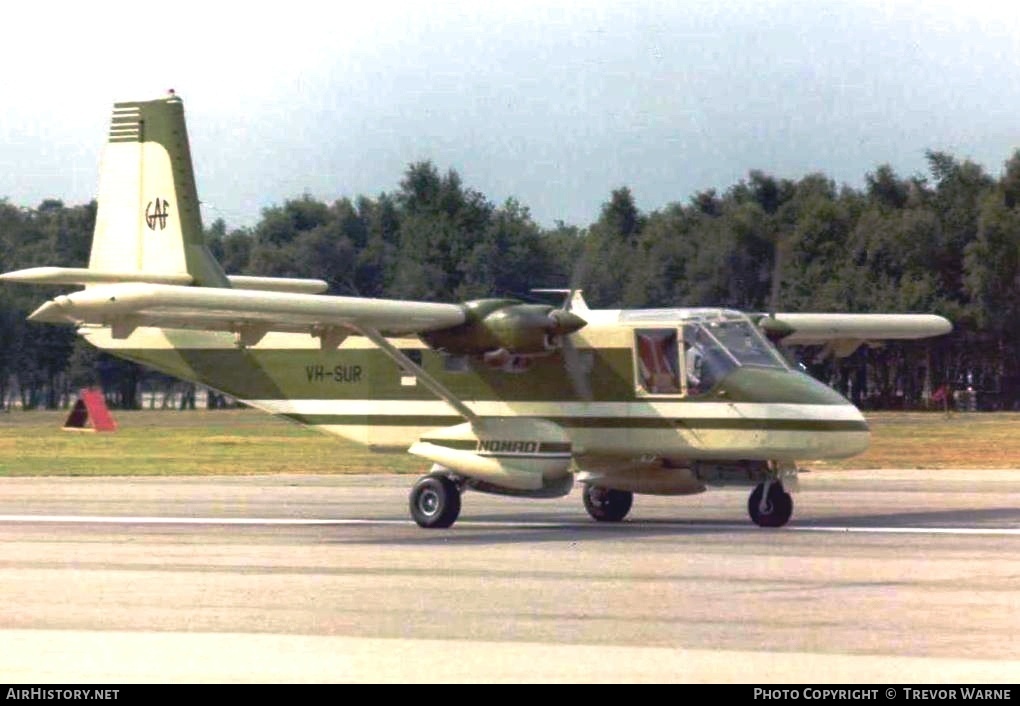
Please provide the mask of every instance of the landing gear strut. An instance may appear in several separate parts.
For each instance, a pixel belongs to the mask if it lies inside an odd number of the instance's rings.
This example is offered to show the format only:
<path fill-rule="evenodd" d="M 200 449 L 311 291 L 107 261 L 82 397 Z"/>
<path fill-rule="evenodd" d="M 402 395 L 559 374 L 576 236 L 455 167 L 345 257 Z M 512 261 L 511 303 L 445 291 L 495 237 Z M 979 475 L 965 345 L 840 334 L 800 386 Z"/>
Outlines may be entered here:
<path fill-rule="evenodd" d="M 785 490 L 781 482 L 777 481 L 766 481 L 757 485 L 751 494 L 748 501 L 748 512 L 753 522 L 761 527 L 780 527 L 786 524 L 792 515 L 793 505 L 792 497 Z"/>
<path fill-rule="evenodd" d="M 633 492 L 616 490 L 585 484 L 583 492 L 583 503 L 589 515 L 597 521 L 612 522 L 621 521 L 628 513 L 631 508 L 633 500 Z"/>
<path fill-rule="evenodd" d="M 419 479 L 412 488 L 409 498 L 410 515 L 421 528 L 447 528 L 454 524 L 459 515 L 461 507 L 461 494 L 458 486 L 448 475 L 433 473 Z"/>

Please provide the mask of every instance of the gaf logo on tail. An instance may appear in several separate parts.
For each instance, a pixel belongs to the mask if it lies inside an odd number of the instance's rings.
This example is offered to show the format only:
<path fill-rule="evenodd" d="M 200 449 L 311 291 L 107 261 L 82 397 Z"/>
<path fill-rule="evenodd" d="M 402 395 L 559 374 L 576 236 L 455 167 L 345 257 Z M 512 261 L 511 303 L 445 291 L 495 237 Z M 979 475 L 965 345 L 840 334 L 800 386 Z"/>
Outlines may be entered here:
<path fill-rule="evenodd" d="M 155 201 L 150 201 L 147 206 L 145 212 L 145 219 L 147 227 L 151 230 L 155 230 L 157 222 L 160 230 L 165 229 L 169 213 L 169 203 L 164 199 L 157 198 Z"/>

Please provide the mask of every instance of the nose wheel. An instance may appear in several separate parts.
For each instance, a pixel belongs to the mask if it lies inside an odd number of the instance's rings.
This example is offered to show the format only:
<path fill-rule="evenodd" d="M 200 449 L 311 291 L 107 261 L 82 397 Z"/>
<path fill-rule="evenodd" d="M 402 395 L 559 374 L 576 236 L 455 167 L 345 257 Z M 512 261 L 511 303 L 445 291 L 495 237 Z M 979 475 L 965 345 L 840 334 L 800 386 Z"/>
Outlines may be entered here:
<path fill-rule="evenodd" d="M 792 497 L 784 489 L 782 483 L 773 481 L 758 484 L 750 495 L 748 502 L 748 512 L 753 522 L 760 527 L 780 527 L 785 525 L 790 519 L 793 509 Z"/>

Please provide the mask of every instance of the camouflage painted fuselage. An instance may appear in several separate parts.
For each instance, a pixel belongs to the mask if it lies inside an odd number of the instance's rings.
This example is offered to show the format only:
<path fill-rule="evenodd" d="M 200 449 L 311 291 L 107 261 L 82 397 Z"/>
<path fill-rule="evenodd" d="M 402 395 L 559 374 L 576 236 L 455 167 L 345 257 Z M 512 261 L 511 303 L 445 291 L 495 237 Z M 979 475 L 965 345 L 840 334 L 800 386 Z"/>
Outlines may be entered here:
<path fill-rule="evenodd" d="M 837 393 L 809 376 L 789 369 L 738 367 L 704 395 L 643 395 L 637 386 L 633 326 L 593 324 L 574 336 L 579 349 L 590 358 L 592 401 L 579 399 L 566 374 L 560 352 L 532 359 L 526 372 L 513 373 L 490 368 L 476 358 L 456 359 L 430 349 L 418 339 L 393 339 L 396 346 L 416 358 L 425 369 L 482 418 L 519 417 L 546 419 L 566 429 L 576 455 L 623 456 L 656 456 L 673 459 L 764 460 L 802 461 L 855 455 L 867 448 L 869 433 L 861 413 Z M 140 328 L 124 340 L 114 340 L 106 328 L 82 327 L 81 334 L 100 348 L 175 376 L 207 385 L 263 410 L 381 450 L 404 450 L 428 431 L 460 423 L 463 419 L 365 338 L 350 336 L 337 350 L 321 350 L 314 338 L 299 334 L 269 334 L 255 346 L 240 349 L 231 334 L 148 328 Z"/>

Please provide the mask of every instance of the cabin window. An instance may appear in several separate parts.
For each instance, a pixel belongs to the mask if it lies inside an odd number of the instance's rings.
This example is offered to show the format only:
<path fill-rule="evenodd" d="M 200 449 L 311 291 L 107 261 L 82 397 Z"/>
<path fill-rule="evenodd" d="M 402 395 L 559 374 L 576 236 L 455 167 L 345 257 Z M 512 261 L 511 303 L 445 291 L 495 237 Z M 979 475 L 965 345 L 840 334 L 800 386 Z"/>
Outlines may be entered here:
<path fill-rule="evenodd" d="M 470 364 L 467 356 L 460 356 L 444 354 L 443 361 L 444 371 L 454 373 L 466 373 L 470 371 Z"/>
<path fill-rule="evenodd" d="M 423 358 L 422 355 L 422 351 L 419 349 L 402 349 L 401 352 L 414 363 L 421 367 Z"/>
<path fill-rule="evenodd" d="M 676 395 L 681 393 L 678 336 L 676 328 L 666 329 L 635 329 L 635 356 L 637 372 L 637 381 L 639 392 L 651 395 Z"/>
<path fill-rule="evenodd" d="M 406 368 L 403 365 L 399 366 L 401 386 L 417 386 L 417 377 L 414 371 Z M 415 364 L 420 367 L 422 366 L 422 351 L 419 349 L 401 349 L 401 352 Z"/>

